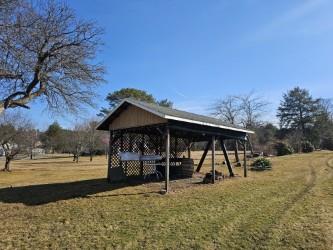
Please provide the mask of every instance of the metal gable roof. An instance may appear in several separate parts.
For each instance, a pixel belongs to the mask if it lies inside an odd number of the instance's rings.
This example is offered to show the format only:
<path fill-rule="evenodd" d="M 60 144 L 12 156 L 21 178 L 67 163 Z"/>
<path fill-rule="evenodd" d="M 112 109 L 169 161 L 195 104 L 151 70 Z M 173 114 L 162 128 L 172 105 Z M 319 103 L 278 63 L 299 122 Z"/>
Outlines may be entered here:
<path fill-rule="evenodd" d="M 213 127 L 232 130 L 247 133 L 255 133 L 252 131 L 248 130 L 231 125 L 225 123 L 218 119 L 211 117 L 192 113 L 171 108 L 161 106 L 156 104 L 139 101 L 132 99 L 124 99 L 108 116 L 101 121 L 97 127 L 97 129 L 102 129 L 115 112 L 125 103 L 128 103 L 143 109 L 165 119 L 191 123 L 200 125 Z"/>

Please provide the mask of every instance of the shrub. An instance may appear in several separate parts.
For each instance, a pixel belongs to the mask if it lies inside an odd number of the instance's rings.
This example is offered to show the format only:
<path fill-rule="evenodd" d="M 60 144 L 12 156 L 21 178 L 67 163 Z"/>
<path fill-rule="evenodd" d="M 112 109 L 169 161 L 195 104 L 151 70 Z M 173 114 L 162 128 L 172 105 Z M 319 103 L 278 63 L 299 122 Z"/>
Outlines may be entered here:
<path fill-rule="evenodd" d="M 294 152 L 293 148 L 289 145 L 285 143 L 281 142 L 279 142 L 274 145 L 275 151 L 276 149 L 277 156 L 289 155 L 293 153 L 294 153 Z"/>
<path fill-rule="evenodd" d="M 252 163 L 252 168 L 250 169 L 255 170 L 270 170 L 272 166 L 272 164 L 270 160 L 266 158 L 260 158 L 256 160 Z"/>
<path fill-rule="evenodd" d="M 302 152 L 305 153 L 309 153 L 314 151 L 315 149 L 312 143 L 308 141 L 304 141 L 303 143 L 302 141 Z"/>

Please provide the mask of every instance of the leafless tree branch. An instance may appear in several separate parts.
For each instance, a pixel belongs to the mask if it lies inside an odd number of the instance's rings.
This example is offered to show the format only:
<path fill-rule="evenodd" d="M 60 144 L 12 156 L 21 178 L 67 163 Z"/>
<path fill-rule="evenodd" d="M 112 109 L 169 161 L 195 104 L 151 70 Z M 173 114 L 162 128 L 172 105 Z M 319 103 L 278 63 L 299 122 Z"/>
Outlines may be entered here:
<path fill-rule="evenodd" d="M 93 105 L 92 99 L 94 95 L 94 87 L 103 81 L 104 67 L 98 63 L 94 63 L 97 50 L 102 43 L 100 39 L 102 31 L 95 23 L 79 20 L 75 16 L 73 11 L 65 4 L 60 4 L 50 0 L 43 4 L 36 6 L 31 2 L 22 0 L 1 0 L 0 4 L 2 16 L 0 21 L 0 109 L 23 107 L 28 108 L 28 104 L 34 99 L 41 98 L 47 102 L 50 111 L 77 111 L 81 104 Z"/>

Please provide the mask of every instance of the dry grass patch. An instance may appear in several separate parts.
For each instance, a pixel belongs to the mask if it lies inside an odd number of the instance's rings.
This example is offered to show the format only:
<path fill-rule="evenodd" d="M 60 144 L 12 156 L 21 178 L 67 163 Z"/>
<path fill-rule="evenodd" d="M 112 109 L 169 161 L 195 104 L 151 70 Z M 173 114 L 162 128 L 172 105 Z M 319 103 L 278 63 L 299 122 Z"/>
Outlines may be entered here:
<path fill-rule="evenodd" d="M 21 248 L 67 248 L 72 249 L 81 248 L 138 249 L 186 249 L 190 248 L 207 249 L 331 249 L 333 234 L 333 187 L 332 183 L 333 173 L 333 152 L 322 152 L 273 158 L 273 170 L 265 172 L 249 172 L 250 178 L 238 177 L 211 185 L 195 184 L 189 188 L 177 189 L 169 195 L 159 195 L 162 183 L 136 184 L 126 186 L 121 184 L 111 185 L 105 182 L 106 162 L 105 158 L 98 158 L 91 164 L 86 158 L 79 164 L 71 163 L 69 158 L 52 160 L 18 161 L 13 164 L 13 173 L 0 173 L 0 249 Z M 209 161 L 202 170 L 209 171 Z M 242 168 L 237 168 L 237 173 L 241 174 Z"/>

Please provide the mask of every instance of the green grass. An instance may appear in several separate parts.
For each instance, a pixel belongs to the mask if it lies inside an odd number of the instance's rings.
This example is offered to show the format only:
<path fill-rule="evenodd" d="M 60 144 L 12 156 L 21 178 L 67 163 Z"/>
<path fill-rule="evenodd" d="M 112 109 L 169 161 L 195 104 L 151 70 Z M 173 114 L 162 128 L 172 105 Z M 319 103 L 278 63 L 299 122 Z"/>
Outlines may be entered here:
<path fill-rule="evenodd" d="M 315 153 L 272 158 L 273 170 L 262 172 L 249 172 L 249 178 L 236 177 L 213 185 L 195 184 L 182 186 L 180 182 L 172 183 L 173 191 L 167 195 L 159 194 L 162 183 L 152 183 L 128 186 L 122 185 L 111 185 L 105 182 L 105 158 L 96 159 L 91 165 L 86 158 L 78 166 L 65 158 L 14 162 L 12 173 L 0 173 L 0 249 L 53 248 L 82 249 L 95 248 L 118 249 L 303 249 L 333 249 L 333 152 L 322 151 Z M 203 171 L 208 171 L 209 167 L 208 162 Z M 235 170 L 240 174 L 242 169 Z"/>

